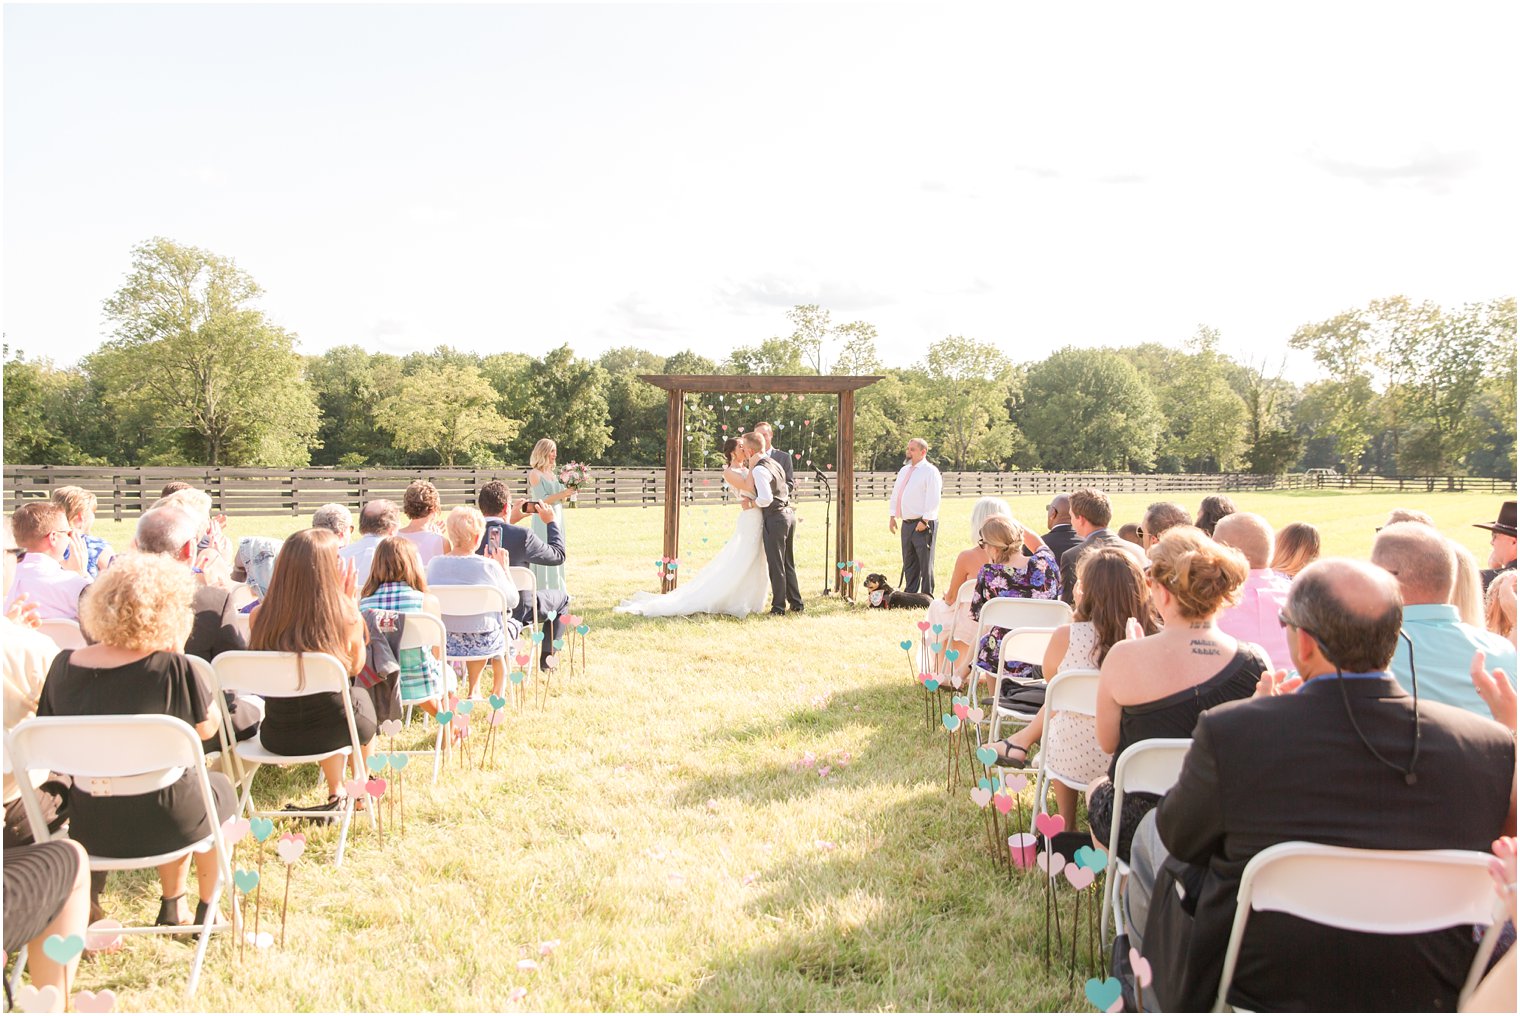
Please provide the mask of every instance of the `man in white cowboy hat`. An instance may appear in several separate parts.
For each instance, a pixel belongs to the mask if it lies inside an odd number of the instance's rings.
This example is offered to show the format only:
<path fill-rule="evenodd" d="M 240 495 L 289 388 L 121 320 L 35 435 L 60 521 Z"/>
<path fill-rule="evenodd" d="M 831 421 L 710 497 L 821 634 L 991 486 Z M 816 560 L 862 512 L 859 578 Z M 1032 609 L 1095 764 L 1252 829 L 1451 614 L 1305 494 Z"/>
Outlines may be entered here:
<path fill-rule="evenodd" d="M 1491 551 L 1488 568 L 1481 573 L 1485 591 L 1498 574 L 1515 569 L 1517 556 L 1516 500 L 1504 501 L 1496 522 L 1475 524 L 1477 528 L 1488 529 L 1491 533 Z"/>

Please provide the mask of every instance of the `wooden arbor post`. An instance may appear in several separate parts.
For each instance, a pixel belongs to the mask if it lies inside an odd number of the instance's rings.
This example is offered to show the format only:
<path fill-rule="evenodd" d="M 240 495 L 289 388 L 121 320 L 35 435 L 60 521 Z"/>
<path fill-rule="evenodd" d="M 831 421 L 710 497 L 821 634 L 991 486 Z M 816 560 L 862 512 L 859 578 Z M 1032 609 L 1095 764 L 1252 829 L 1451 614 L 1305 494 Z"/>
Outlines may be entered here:
<path fill-rule="evenodd" d="M 835 547 L 835 561 L 853 561 L 853 494 L 854 392 L 880 380 L 879 376 L 750 375 L 640 375 L 640 379 L 668 392 L 663 557 L 679 559 L 682 457 L 685 431 L 684 399 L 687 392 L 753 395 L 784 394 L 792 395 L 829 394 L 837 396 L 836 446 L 838 525 Z M 842 592 L 843 582 L 836 568 L 832 582 L 834 591 Z M 667 586 L 674 587 L 676 579 L 672 577 Z"/>

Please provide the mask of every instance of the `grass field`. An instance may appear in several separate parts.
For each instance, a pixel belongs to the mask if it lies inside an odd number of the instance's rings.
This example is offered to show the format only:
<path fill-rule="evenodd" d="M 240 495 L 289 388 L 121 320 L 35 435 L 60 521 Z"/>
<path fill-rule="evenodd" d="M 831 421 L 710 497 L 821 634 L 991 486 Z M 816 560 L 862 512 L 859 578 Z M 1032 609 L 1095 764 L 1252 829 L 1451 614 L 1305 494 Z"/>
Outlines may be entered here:
<path fill-rule="evenodd" d="M 1034 880 L 1004 881 L 980 852 L 980 817 L 964 791 L 944 792 L 945 735 L 928 733 L 897 642 L 913 629 L 908 612 L 869 612 L 813 595 L 823 584 L 822 506 L 807 505 L 797 544 L 808 614 L 790 618 L 645 620 L 611 614 L 611 605 L 634 589 L 655 589 L 661 514 L 649 508 L 567 512 L 571 589 L 591 626 L 588 674 L 551 695 L 547 709 L 510 717 L 491 770 L 451 770 L 430 790 L 420 764 L 407 769 L 407 831 L 379 846 L 372 831 L 358 824 L 342 871 L 331 868 L 333 833 L 319 831 L 294 871 L 288 947 L 238 955 L 225 944 L 213 947 L 195 1007 L 207 1010 L 963 1010 L 1090 1009 L 1078 984 L 1042 969 L 1043 905 Z M 1302 519 L 1321 526 L 1329 553 L 1366 556 L 1376 526 L 1393 505 L 1419 507 L 1486 559 L 1487 533 L 1469 524 L 1496 517 L 1498 497 L 1284 492 L 1238 495 L 1237 502 L 1279 524 Z M 117 990 L 119 1011 L 182 1009 L 189 944 L 130 939 L 121 951 L 81 965 L 79 987 Z M 883 502 L 858 505 L 857 558 L 895 579 L 899 565 Z M 682 574 L 689 574 L 721 546 L 733 522 L 731 509 L 688 510 Z M 158 892 L 152 876 L 116 876 L 103 902 L 114 917 L 152 917 Z M 261 772 L 262 798 L 274 804 L 319 796 L 315 768 L 284 778 Z M 944 507 L 939 579 L 968 540 L 970 500 Z M 233 535 L 289 533 L 304 521 L 284 517 L 233 519 Z M 263 928 L 277 927 L 284 874 L 267 861 Z M 1117 497 L 1117 521 L 1136 518 L 1151 496 Z M 1022 498 L 1013 507 L 1022 519 L 1042 524 L 1044 499 Z M 130 527 L 102 521 L 99 534 L 125 547 Z M 402 737 L 420 745 L 427 730 L 417 722 Z"/>

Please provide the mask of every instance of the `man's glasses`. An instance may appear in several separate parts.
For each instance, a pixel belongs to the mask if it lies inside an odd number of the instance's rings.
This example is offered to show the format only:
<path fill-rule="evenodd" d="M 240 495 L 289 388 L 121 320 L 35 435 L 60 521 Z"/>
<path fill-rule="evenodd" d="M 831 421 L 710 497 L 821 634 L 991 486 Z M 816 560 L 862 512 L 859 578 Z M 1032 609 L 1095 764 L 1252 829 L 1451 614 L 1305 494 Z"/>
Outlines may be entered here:
<path fill-rule="evenodd" d="M 1145 531 L 1143 527 L 1137 526 L 1136 531 L 1136 535 L 1141 538 L 1145 537 Z"/>

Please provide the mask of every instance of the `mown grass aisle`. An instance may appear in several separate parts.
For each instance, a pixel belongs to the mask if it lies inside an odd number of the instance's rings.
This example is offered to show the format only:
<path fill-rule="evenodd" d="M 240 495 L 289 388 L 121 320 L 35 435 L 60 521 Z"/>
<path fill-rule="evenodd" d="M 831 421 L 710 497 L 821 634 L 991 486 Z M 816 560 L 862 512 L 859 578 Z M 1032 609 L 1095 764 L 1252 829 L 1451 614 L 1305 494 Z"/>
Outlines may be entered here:
<path fill-rule="evenodd" d="M 985 859 L 980 818 L 963 787 L 946 797 L 944 730 L 929 732 L 898 641 L 912 631 L 914 613 L 859 610 L 822 598 L 822 508 L 806 504 L 798 549 L 809 613 L 789 618 L 643 620 L 612 614 L 611 604 L 634 589 L 654 588 L 660 517 L 653 510 L 568 511 L 575 609 L 589 621 L 589 674 L 558 678 L 543 713 L 530 707 L 501 727 L 493 768 L 463 769 L 458 752 L 434 790 L 420 758 L 406 770 L 406 835 L 388 827 L 383 850 L 366 824 L 357 823 L 343 870 L 332 869 L 332 831 L 312 832 L 312 845 L 296 868 L 286 949 L 213 947 L 195 1007 L 207 1010 L 469 1010 L 482 1009 L 955 1010 L 1086 1009 L 1080 987 L 1042 969 L 1043 905 L 1034 879 L 1009 882 Z M 79 988 L 116 988 L 119 1010 L 181 1009 L 190 945 L 130 939 L 122 951 L 81 965 Z M 1367 539 L 1391 501 L 1358 495 L 1333 501 L 1283 498 L 1255 506 L 1277 522 L 1334 515 Z M 718 549 L 732 524 L 730 513 L 707 508 L 686 515 L 687 575 Z M 105 899 L 108 913 L 124 920 L 154 913 L 158 888 L 151 876 L 116 876 Z M 881 505 L 865 505 L 856 545 L 869 570 L 897 571 Z M 1403 498 L 1453 527 L 1493 511 L 1486 498 Z M 262 801 L 316 800 L 318 779 L 310 766 L 289 779 L 261 772 Z M 278 931 L 283 871 L 266 856 L 263 929 Z M 942 553 L 964 546 L 970 503 L 948 505 Z M 235 532 L 284 535 L 298 520 L 235 520 Z M 432 729 L 417 721 L 403 737 L 419 747 Z M 485 729 L 478 711 L 473 739 L 477 766 Z M 238 866 L 252 868 L 251 841 L 243 842 Z M 101 533 L 125 547 L 125 526 Z M 1032 523 L 1039 505 L 1018 504 Z M 1363 555 L 1363 545 L 1332 546 Z"/>

